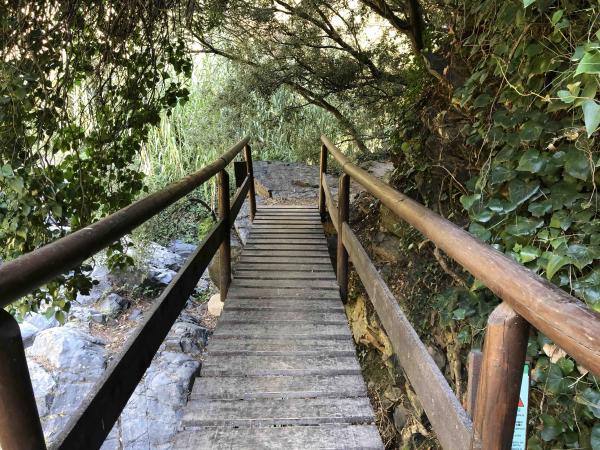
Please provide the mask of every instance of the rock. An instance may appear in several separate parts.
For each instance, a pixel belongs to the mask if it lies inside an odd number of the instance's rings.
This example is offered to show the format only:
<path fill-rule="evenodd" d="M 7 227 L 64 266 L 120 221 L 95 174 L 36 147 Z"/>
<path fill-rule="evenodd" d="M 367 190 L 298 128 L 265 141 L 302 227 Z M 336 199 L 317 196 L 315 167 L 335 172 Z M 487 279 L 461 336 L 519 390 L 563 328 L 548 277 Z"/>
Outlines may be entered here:
<path fill-rule="evenodd" d="M 400 404 L 395 406 L 393 414 L 393 419 L 395 428 L 398 432 L 402 432 L 402 430 L 406 424 L 408 420 L 409 416 L 409 411 L 402 405 Z"/>
<path fill-rule="evenodd" d="M 245 201 L 240 210 L 237 216 L 234 221 L 234 227 L 238 235 L 243 246 L 245 246 L 247 242 L 250 232 L 252 224 L 250 220 L 250 215 L 248 201 Z"/>
<path fill-rule="evenodd" d="M 399 238 L 393 235 L 388 234 L 384 234 L 381 238 L 376 240 L 373 244 L 373 251 L 376 256 L 380 259 L 387 262 L 392 262 L 394 263 L 400 260 L 402 255 L 401 250 L 401 242 Z"/>
<path fill-rule="evenodd" d="M 141 320 L 143 316 L 141 309 L 135 308 L 133 309 L 132 309 L 128 317 L 129 320 Z"/>
<path fill-rule="evenodd" d="M 439 368 L 442 372 L 446 364 L 446 359 L 443 353 L 436 347 L 429 345 L 427 349 L 429 353 L 432 357 L 434 361 Z"/>
<path fill-rule="evenodd" d="M 23 343 L 24 347 L 29 347 L 33 342 L 36 336 L 40 331 L 38 328 L 27 322 L 22 322 L 24 323 L 19 324 L 21 336 Z"/>
<path fill-rule="evenodd" d="M 185 260 L 178 254 L 173 252 L 158 244 L 150 242 L 145 249 L 147 259 L 146 260 L 147 264 L 158 269 L 169 269 L 176 272 L 182 265 Z"/>
<path fill-rule="evenodd" d="M 98 264 L 94 268 L 90 274 L 90 277 L 98 283 L 91 288 L 89 295 L 78 294 L 76 298 L 76 302 L 85 306 L 89 305 L 99 300 L 106 293 L 112 289 L 112 284 L 109 280 L 109 270 L 106 266 Z"/>
<path fill-rule="evenodd" d="M 112 293 L 102 300 L 97 306 L 98 311 L 104 314 L 110 318 L 114 318 L 118 316 L 120 312 L 126 309 L 130 306 L 130 301 L 115 293 Z"/>
<path fill-rule="evenodd" d="M 24 321 L 36 327 L 41 331 L 47 329 L 59 326 L 60 324 L 57 319 L 53 315 L 49 318 L 44 314 L 33 312 L 29 312 L 24 316 Z"/>
<path fill-rule="evenodd" d="M 218 317 L 220 316 L 224 306 L 224 302 L 221 301 L 220 293 L 217 293 L 212 296 L 211 297 L 208 302 L 208 312 L 213 316 Z"/>
<path fill-rule="evenodd" d="M 147 280 L 150 284 L 157 285 L 168 285 L 178 273 L 173 270 L 166 268 L 158 268 L 151 265 L 148 270 L 148 276 Z"/>
<path fill-rule="evenodd" d="M 209 335 L 209 331 L 205 328 L 195 323 L 187 322 L 176 322 L 164 342 L 164 347 L 169 350 L 180 351 L 187 353 L 196 354 L 200 352 L 207 344 Z"/>
<path fill-rule="evenodd" d="M 98 323 L 104 323 L 106 320 L 107 316 L 101 312 L 94 310 L 89 310 L 88 312 L 88 316 L 91 321 Z"/>
<path fill-rule="evenodd" d="M 39 332 L 51 328 L 59 326 L 60 324 L 57 319 L 53 316 L 49 318 L 42 314 L 35 312 L 30 312 L 25 315 L 23 322 L 20 325 L 22 339 L 25 347 L 30 346 Z"/>
<path fill-rule="evenodd" d="M 105 369 L 107 357 L 104 342 L 72 326 L 67 326 L 51 328 L 40 332 L 36 338 L 32 346 L 26 349 L 28 363 L 39 413 L 47 440 L 51 442 L 58 432 L 62 430 L 69 418 L 89 392 L 95 382 L 102 374 Z"/>
<path fill-rule="evenodd" d="M 197 246 L 193 244 L 186 243 L 180 240 L 174 240 L 167 248 L 169 251 L 178 255 L 183 259 L 187 259 L 192 253 L 196 251 Z"/>

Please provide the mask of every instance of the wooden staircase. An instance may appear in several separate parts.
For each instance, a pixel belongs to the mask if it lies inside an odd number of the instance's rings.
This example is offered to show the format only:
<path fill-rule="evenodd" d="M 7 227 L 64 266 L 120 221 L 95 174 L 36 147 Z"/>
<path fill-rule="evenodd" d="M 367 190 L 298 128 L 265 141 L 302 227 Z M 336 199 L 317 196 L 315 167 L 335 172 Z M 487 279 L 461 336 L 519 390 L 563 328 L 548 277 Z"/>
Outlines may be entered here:
<path fill-rule="evenodd" d="M 183 417 L 183 429 L 176 438 L 175 449 L 382 449 L 383 445 L 374 422 L 373 410 L 369 401 L 331 264 L 319 214 L 317 208 L 298 207 L 267 207 L 258 210 L 247 245 L 242 253 L 217 328 L 208 345 L 207 356 Z"/>

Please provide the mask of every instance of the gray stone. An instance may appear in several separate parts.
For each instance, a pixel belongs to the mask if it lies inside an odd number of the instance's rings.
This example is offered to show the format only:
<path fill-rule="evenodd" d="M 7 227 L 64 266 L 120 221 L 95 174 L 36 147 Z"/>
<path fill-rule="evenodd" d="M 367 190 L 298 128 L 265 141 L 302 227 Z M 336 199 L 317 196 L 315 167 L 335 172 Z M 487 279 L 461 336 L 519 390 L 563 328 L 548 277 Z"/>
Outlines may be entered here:
<path fill-rule="evenodd" d="M 115 293 L 112 293 L 99 302 L 97 306 L 98 311 L 104 314 L 108 317 L 113 318 L 119 315 L 119 313 L 126 309 L 130 306 L 130 301 Z"/>
<path fill-rule="evenodd" d="M 186 243 L 180 240 L 175 240 L 169 245 L 168 249 L 169 251 L 178 255 L 182 258 L 186 259 L 197 249 L 197 245 Z"/>
<path fill-rule="evenodd" d="M 37 327 L 27 322 L 24 322 L 19 325 L 22 339 L 24 347 L 28 347 L 33 344 L 33 342 L 36 336 L 40 331 Z"/>
<path fill-rule="evenodd" d="M 45 314 L 38 313 L 34 312 L 29 312 L 24 316 L 24 321 L 36 327 L 41 331 L 50 328 L 56 327 L 60 325 L 57 319 L 53 315 L 49 318 L 45 316 Z"/>
<path fill-rule="evenodd" d="M 151 242 L 147 246 L 145 250 L 147 253 L 147 263 L 151 266 L 160 269 L 166 268 L 175 271 L 179 269 L 185 260 L 181 256 L 155 243 Z"/>
<path fill-rule="evenodd" d="M 94 310 L 88 310 L 88 314 L 89 320 L 90 320 L 97 323 L 103 323 L 106 321 L 107 317 L 104 313 Z"/>
<path fill-rule="evenodd" d="M 401 432 L 408 420 L 409 416 L 409 411 L 402 405 L 400 404 L 395 406 L 393 414 L 394 425 L 397 431 Z"/>
<path fill-rule="evenodd" d="M 379 233 L 373 245 L 373 253 L 380 259 L 387 262 L 398 262 L 400 259 L 402 254 L 401 249 L 401 243 L 400 239 L 393 235 L 387 234 L 380 235 Z"/>
<path fill-rule="evenodd" d="M 133 309 L 132 309 L 128 317 L 129 320 L 141 320 L 143 316 L 141 309 L 135 308 Z"/>
<path fill-rule="evenodd" d="M 153 284 L 160 285 L 168 285 L 178 273 L 173 270 L 166 268 L 159 268 L 150 266 L 148 270 L 148 281 Z"/>
<path fill-rule="evenodd" d="M 58 432 L 62 430 L 69 418 L 89 392 L 95 382 L 101 375 L 105 369 L 107 356 L 104 346 L 104 342 L 72 326 L 67 325 L 63 327 L 50 328 L 39 333 L 32 346 L 26 349 L 27 358 L 39 412 L 45 434 L 49 443 L 53 440 Z"/>
<path fill-rule="evenodd" d="M 89 305 L 99 300 L 104 295 L 112 289 L 112 284 L 109 280 L 109 270 L 106 266 L 98 264 L 94 268 L 89 276 L 98 283 L 91 288 L 89 295 L 78 294 L 76 298 L 76 302 L 85 306 Z"/>
<path fill-rule="evenodd" d="M 427 349 L 429 353 L 440 370 L 443 370 L 446 364 L 446 359 L 444 355 L 441 350 L 440 350 L 436 347 L 429 345 L 428 344 Z"/>

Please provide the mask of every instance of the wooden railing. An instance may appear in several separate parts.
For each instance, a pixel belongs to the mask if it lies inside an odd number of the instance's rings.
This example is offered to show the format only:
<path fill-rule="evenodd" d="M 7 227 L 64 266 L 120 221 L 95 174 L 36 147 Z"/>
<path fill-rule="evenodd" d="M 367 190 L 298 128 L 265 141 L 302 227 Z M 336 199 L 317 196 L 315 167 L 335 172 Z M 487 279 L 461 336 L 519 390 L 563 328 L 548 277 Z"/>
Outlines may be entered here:
<path fill-rule="evenodd" d="M 143 322 L 125 344 L 121 353 L 111 364 L 55 441 L 53 448 L 79 450 L 100 448 L 152 360 L 158 349 L 192 293 L 199 279 L 218 250 L 220 251 L 220 289 L 222 300 L 226 297 L 231 278 L 230 229 L 248 193 L 252 220 L 256 210 L 251 150 L 246 137 L 211 164 L 162 190 L 150 195 L 107 217 L 48 245 L 0 266 L 0 447 L 6 450 L 42 449 L 46 447 L 27 366 L 19 326 L 12 316 L 1 308 L 74 267 L 123 236 L 216 175 L 219 183 L 219 219 L 202 242 L 156 301 Z M 244 175 L 230 205 L 229 178 L 226 168 L 243 149 L 245 156 L 245 170 L 235 170 Z"/>
<path fill-rule="evenodd" d="M 443 448 L 451 450 L 482 448 L 486 450 L 511 448 L 516 413 L 530 324 L 545 334 L 583 366 L 600 377 L 600 315 L 575 298 L 462 229 L 384 183 L 350 162 L 330 140 L 323 136 L 321 151 L 319 206 L 322 216 L 328 212 L 338 233 L 337 274 L 341 295 L 347 295 L 349 256 L 391 341 L 399 361 L 415 391 Z M 481 281 L 503 301 L 489 316 L 480 370 L 469 370 L 469 386 L 465 410 L 401 309 L 348 224 L 350 177 L 357 182 L 391 211 L 417 229 L 438 247 Z M 338 203 L 336 207 L 326 179 L 328 153 L 340 164 L 343 173 L 339 180 Z"/>

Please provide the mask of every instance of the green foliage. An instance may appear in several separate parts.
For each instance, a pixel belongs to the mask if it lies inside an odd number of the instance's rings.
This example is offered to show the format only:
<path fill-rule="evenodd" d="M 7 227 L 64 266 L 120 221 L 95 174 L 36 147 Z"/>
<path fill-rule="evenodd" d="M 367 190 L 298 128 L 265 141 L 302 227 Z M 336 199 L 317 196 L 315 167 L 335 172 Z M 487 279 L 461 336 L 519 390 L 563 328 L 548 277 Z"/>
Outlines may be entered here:
<path fill-rule="evenodd" d="M 598 2 L 573 2 L 517 1 L 499 2 L 467 2 L 472 12 L 466 18 L 469 26 L 461 43 L 465 59 L 473 64 L 472 74 L 455 95 L 455 104 L 467 111 L 473 120 L 463 128 L 471 143 L 483 144 L 491 152 L 479 174 L 466 185 L 470 192 L 462 196 L 461 201 L 471 220 L 470 232 L 579 298 L 600 312 L 600 275 L 596 263 L 600 256 L 600 222 L 598 218 L 597 171 L 600 155 L 597 142 L 600 122 L 600 106 L 597 94 L 600 81 L 600 37 L 595 29 L 600 13 Z M 541 407 L 533 412 L 530 423 L 536 437 L 530 440 L 529 448 L 598 448 L 592 433 L 600 424 L 596 412 L 600 395 L 597 380 L 567 357 L 551 362 L 548 353 L 552 344 L 539 334 L 530 344 L 528 354 L 534 360 L 533 381 L 533 404 Z M 464 318 L 452 316 L 462 324 L 468 323 L 468 314 Z"/>
<path fill-rule="evenodd" d="M 84 2 L 34 2 L 30 1 L 0 2 L 0 179 L 0 259 L 10 259 L 39 247 L 73 230 L 78 229 L 131 203 L 143 188 L 142 175 L 132 164 L 151 127 L 159 122 L 161 110 L 173 107 L 188 92 L 178 79 L 189 74 L 190 66 L 182 36 L 172 31 L 177 14 L 160 3 L 110 2 L 92 0 Z M 67 308 L 78 291 L 85 292 L 90 286 L 81 269 L 77 270 L 48 285 L 13 308 L 21 312 L 47 304 L 49 313 Z M 62 289 L 65 298 L 57 293 Z"/>

